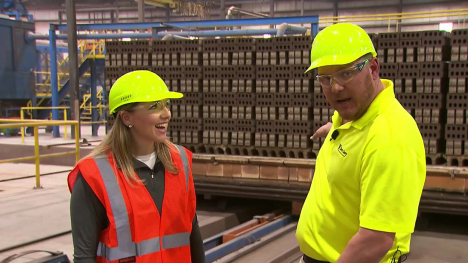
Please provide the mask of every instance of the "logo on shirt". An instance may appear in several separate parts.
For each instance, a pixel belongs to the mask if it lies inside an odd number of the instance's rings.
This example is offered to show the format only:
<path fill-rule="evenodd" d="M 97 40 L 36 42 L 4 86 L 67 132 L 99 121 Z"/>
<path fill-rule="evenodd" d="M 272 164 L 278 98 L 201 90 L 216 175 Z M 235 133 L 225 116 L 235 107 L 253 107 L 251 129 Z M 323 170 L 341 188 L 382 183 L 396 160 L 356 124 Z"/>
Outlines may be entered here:
<path fill-rule="evenodd" d="M 347 156 L 347 152 L 343 149 L 342 145 L 340 144 L 338 148 L 338 152 L 344 157 L 346 157 Z"/>
<path fill-rule="evenodd" d="M 119 263 L 127 263 L 136 262 L 136 257 L 134 256 L 130 257 L 121 259 L 119 259 Z"/>

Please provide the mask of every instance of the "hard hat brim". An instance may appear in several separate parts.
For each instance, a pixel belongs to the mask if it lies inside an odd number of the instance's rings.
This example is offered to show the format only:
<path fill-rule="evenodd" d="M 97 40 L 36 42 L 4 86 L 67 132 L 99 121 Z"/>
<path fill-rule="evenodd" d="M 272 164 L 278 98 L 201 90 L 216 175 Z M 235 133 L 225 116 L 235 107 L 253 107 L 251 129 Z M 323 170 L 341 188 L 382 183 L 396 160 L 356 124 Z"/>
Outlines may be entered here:
<path fill-rule="evenodd" d="M 167 92 L 165 95 L 166 98 L 164 99 L 179 99 L 183 97 L 183 94 L 178 92 Z"/>
<path fill-rule="evenodd" d="M 159 101 L 167 99 L 179 99 L 183 97 L 183 94 L 178 92 L 173 92 L 169 91 L 164 93 L 159 96 L 155 97 L 153 96 L 149 96 L 143 99 L 140 99 L 137 101 L 126 102 L 120 103 L 116 106 L 110 112 L 111 114 L 115 113 L 118 108 L 126 104 L 133 103 L 137 103 L 152 102 Z"/>
<path fill-rule="evenodd" d="M 321 67 L 330 66 L 345 65 L 353 62 L 363 56 L 360 54 L 352 54 L 350 55 L 338 55 L 340 56 L 335 55 L 323 57 L 314 61 L 310 66 L 304 73 L 306 73 L 311 70 L 317 68 Z M 376 53 L 372 51 L 371 51 L 367 53 L 372 53 L 373 57 L 376 57 Z"/>

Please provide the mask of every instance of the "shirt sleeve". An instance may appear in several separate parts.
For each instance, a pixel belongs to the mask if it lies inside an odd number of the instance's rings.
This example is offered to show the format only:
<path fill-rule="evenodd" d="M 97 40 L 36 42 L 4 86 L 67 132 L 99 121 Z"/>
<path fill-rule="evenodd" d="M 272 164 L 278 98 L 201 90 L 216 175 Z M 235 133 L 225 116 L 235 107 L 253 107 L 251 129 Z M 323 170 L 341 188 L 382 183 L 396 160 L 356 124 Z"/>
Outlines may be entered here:
<path fill-rule="evenodd" d="M 71 194 L 70 209 L 72 235 L 74 250 L 74 263 L 96 263 L 96 253 L 99 240 L 99 236 L 102 230 L 106 228 L 109 223 L 107 217 L 106 212 L 104 207 L 89 185 L 79 172 Z"/>
<path fill-rule="evenodd" d="M 204 246 L 196 214 L 195 215 L 192 224 L 192 231 L 190 235 L 190 241 L 191 261 L 194 263 L 205 263 L 205 257 Z"/>
<path fill-rule="evenodd" d="M 377 149 L 363 157 L 363 163 L 361 171 L 361 194 L 360 225 L 361 227 L 378 231 L 394 233 L 413 233 L 420 199 L 426 174 L 425 161 L 410 147 L 403 145 L 388 145 Z"/>

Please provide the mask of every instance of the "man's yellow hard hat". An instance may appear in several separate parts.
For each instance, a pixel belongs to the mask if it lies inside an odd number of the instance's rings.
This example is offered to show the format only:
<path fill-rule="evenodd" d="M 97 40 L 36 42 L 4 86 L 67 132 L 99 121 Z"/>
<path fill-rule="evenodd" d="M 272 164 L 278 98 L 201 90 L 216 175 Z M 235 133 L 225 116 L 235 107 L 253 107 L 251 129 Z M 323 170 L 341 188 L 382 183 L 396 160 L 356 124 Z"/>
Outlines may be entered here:
<path fill-rule="evenodd" d="M 174 92 L 169 91 L 164 81 L 156 74 L 150 71 L 144 70 L 137 70 L 125 74 L 119 78 L 117 80 L 113 85 L 110 91 L 109 98 L 109 108 L 111 114 L 115 113 L 118 108 L 126 104 L 141 102 L 152 102 L 167 99 L 176 99 L 184 97 L 182 93 Z"/>
<path fill-rule="evenodd" d="M 374 46 L 368 34 L 359 26 L 349 23 L 340 23 L 327 27 L 318 33 L 313 42 L 311 50 L 311 64 L 306 72 L 319 67 L 335 65 L 342 65 L 350 63 L 367 54 L 372 53 L 373 57 L 377 56 Z"/>

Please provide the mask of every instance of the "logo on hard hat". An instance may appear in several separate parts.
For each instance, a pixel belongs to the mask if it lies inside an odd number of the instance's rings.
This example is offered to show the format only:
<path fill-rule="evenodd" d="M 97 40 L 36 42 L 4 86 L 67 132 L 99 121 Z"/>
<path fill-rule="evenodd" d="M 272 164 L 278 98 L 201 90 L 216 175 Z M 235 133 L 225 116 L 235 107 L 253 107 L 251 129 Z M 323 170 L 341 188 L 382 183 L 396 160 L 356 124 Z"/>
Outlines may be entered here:
<path fill-rule="evenodd" d="M 121 98 L 121 101 L 125 101 L 129 100 L 132 96 L 132 94 L 130 94 Z"/>

